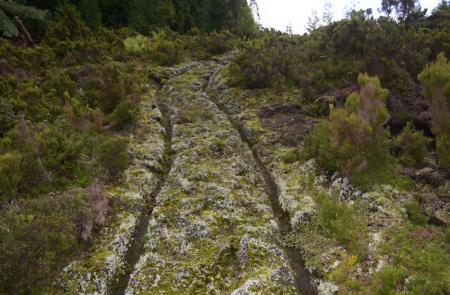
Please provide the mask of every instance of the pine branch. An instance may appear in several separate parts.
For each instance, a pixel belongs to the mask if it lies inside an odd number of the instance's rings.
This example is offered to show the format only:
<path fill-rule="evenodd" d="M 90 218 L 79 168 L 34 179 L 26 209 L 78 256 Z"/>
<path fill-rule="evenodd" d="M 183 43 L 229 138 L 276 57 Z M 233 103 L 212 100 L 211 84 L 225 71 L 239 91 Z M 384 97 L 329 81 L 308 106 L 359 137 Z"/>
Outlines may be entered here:
<path fill-rule="evenodd" d="M 19 36 L 19 32 L 17 27 L 12 20 L 8 17 L 4 11 L 0 8 L 0 33 L 1 31 L 3 37 L 10 38 Z"/>
<path fill-rule="evenodd" d="M 47 11 L 37 9 L 33 7 L 29 6 L 21 5 L 13 2 L 5 1 L 0 1 L 0 9 L 2 9 L 6 14 L 11 16 L 14 17 L 18 16 L 22 19 L 28 19 L 41 21 L 45 21 L 47 17 Z"/>

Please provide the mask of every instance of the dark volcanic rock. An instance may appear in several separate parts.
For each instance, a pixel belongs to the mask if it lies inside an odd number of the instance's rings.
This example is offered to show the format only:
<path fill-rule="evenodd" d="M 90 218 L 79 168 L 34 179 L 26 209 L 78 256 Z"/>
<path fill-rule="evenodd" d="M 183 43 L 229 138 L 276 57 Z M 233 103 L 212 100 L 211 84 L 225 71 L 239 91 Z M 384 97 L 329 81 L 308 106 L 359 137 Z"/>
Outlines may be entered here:
<path fill-rule="evenodd" d="M 424 131 L 427 136 L 432 136 L 431 127 L 431 115 L 428 104 L 425 97 L 421 93 L 421 87 L 417 83 L 411 93 L 400 93 L 393 91 L 391 91 L 388 101 L 388 108 L 392 117 L 388 125 L 391 131 L 395 134 L 399 134 L 402 130 L 408 121 L 412 121 L 415 127 L 419 130 Z"/>
<path fill-rule="evenodd" d="M 276 106 L 266 107 L 260 110 L 259 115 L 260 118 L 264 127 L 273 132 L 278 133 L 282 141 L 283 145 L 291 147 L 298 146 L 312 129 L 318 120 L 309 116 L 305 110 L 301 107 L 293 105 L 280 105 Z"/>

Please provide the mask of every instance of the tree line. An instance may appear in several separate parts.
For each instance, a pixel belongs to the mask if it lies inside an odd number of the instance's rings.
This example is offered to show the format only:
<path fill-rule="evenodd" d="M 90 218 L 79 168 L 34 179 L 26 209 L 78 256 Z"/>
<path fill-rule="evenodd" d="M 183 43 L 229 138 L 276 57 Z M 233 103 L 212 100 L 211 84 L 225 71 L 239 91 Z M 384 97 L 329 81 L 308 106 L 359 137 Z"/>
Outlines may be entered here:
<path fill-rule="evenodd" d="M 184 33 L 195 27 L 207 32 L 217 31 L 225 29 L 241 34 L 246 34 L 257 29 L 251 10 L 246 0 L 144 0 L 39 0 L 20 0 L 15 3 L 33 6 L 37 8 L 57 12 L 58 8 L 69 3 L 77 7 L 82 17 L 91 29 L 96 30 L 102 25 L 115 28 L 128 26 L 137 31 L 145 33 L 160 27 L 168 27 L 177 32 Z"/>

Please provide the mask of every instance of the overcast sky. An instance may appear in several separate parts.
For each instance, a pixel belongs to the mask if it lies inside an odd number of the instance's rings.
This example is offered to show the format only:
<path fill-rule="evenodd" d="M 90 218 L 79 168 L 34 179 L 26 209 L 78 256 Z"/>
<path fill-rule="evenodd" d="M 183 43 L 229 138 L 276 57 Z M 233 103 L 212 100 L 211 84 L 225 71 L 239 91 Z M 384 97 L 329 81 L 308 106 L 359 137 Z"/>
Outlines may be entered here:
<path fill-rule="evenodd" d="M 285 32 L 287 26 L 291 23 L 294 33 L 301 33 L 305 32 L 305 27 L 309 16 L 310 16 L 313 9 L 317 10 L 319 16 L 321 19 L 324 4 L 327 0 L 256 0 L 260 8 L 261 22 L 264 27 L 274 28 Z M 351 6 L 353 2 L 357 6 L 355 7 L 364 9 L 368 8 L 372 8 L 375 13 L 381 5 L 381 0 L 337 0 L 333 1 L 329 1 L 333 4 L 334 20 L 343 18 L 346 7 Z M 420 0 L 422 7 L 432 9 L 436 7 L 442 0 Z"/>

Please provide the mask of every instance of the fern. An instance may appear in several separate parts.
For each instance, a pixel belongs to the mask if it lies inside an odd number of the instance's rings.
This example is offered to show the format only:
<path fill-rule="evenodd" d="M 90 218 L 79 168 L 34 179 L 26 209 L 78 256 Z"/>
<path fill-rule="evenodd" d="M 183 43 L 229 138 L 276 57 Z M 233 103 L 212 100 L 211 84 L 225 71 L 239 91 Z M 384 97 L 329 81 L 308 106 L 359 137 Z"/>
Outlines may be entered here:
<path fill-rule="evenodd" d="M 6 15 L 4 11 L 0 8 L 0 33 L 1 31 L 3 37 L 12 38 L 12 37 L 16 37 L 20 34 L 19 33 L 18 29 L 14 22 Z"/>
<path fill-rule="evenodd" d="M 6 14 L 11 16 L 13 17 L 17 16 L 21 18 L 22 19 L 27 19 L 41 21 L 45 21 L 47 17 L 47 11 L 37 9 L 33 7 L 29 6 L 21 5 L 13 2 L 5 1 L 0 1 L 0 9 L 2 9 Z"/>

